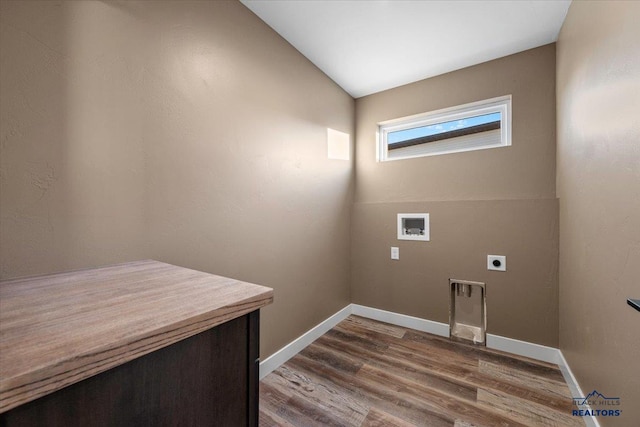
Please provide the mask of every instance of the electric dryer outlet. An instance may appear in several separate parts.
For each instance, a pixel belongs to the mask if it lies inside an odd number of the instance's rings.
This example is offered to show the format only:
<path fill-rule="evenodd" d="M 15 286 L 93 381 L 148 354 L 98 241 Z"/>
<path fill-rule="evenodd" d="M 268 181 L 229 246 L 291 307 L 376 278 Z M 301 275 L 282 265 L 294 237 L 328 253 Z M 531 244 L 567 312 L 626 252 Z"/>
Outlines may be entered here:
<path fill-rule="evenodd" d="M 506 271 L 506 256 L 498 255 L 487 255 L 487 269 L 489 270 L 502 271 Z"/>

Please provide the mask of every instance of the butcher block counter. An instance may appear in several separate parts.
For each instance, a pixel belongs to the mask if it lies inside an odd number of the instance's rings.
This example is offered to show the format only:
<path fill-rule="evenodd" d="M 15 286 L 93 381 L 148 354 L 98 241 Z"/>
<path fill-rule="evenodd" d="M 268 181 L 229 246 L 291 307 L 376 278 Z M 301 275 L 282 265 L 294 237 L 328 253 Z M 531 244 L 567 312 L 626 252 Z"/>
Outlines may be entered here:
<path fill-rule="evenodd" d="M 99 268 L 0 282 L 0 425 L 257 425 L 259 321 L 259 309 L 273 302 L 273 291 L 269 288 L 150 260 L 146 260 Z"/>

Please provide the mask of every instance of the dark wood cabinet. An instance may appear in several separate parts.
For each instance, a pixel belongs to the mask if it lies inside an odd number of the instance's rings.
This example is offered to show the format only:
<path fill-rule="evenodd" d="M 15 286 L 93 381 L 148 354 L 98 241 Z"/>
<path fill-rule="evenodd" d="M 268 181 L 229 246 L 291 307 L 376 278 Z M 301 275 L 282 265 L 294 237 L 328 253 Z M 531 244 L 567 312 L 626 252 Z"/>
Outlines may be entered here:
<path fill-rule="evenodd" d="M 262 286 L 151 260 L 143 260 L 116 265 L 56 274 L 7 280 L 0 283 L 0 426 L 90 427 L 95 426 L 258 426 L 258 405 L 259 309 L 273 302 L 273 290 Z"/>
<path fill-rule="evenodd" d="M 9 427 L 24 426 L 68 427 L 73 426 L 258 426 L 258 377 L 259 309 L 183 340 L 22 405 L 0 415 L 1 425 Z"/>

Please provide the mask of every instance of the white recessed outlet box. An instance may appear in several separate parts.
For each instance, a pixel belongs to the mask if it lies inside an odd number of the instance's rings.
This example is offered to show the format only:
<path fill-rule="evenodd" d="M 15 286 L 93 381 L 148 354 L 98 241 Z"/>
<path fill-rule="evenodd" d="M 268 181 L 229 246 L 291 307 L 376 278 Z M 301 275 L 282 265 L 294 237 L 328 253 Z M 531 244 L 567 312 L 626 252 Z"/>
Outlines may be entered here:
<path fill-rule="evenodd" d="M 395 260 L 399 260 L 399 248 L 397 247 L 391 247 L 391 259 Z"/>
<path fill-rule="evenodd" d="M 506 271 L 506 256 L 496 255 L 488 255 L 487 258 L 487 269 L 489 270 L 502 271 Z"/>
<path fill-rule="evenodd" d="M 429 218 L 429 213 L 423 213 L 411 214 L 409 213 L 401 213 L 397 215 L 397 240 L 403 240 L 430 241 Z"/>

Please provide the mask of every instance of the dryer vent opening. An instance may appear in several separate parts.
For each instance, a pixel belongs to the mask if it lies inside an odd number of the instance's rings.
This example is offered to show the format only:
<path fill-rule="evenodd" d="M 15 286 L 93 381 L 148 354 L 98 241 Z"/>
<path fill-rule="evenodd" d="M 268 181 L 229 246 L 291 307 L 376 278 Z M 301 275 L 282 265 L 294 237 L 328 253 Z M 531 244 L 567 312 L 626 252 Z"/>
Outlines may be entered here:
<path fill-rule="evenodd" d="M 474 343 L 480 345 L 486 345 L 486 290 L 485 283 L 465 280 L 449 279 L 450 293 L 450 308 L 449 312 L 450 334 L 450 338 Z"/>

